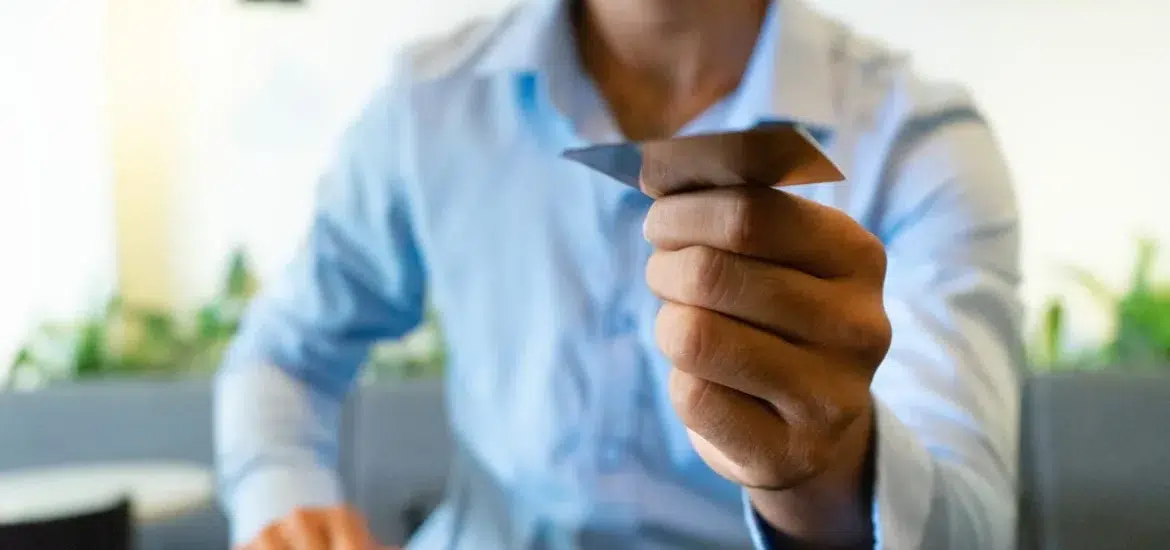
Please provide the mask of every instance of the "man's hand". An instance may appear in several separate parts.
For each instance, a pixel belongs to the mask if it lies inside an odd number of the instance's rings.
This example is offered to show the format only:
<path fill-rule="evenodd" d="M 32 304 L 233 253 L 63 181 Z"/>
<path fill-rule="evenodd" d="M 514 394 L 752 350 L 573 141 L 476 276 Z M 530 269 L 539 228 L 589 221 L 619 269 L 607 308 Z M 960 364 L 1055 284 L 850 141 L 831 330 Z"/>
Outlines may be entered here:
<path fill-rule="evenodd" d="M 779 190 L 744 186 L 691 191 L 658 199 L 647 214 L 645 235 L 656 249 L 646 269 L 649 287 L 666 302 L 659 313 L 656 328 L 658 344 L 673 364 L 669 393 L 699 455 L 719 474 L 747 488 L 757 512 L 780 533 L 813 546 L 866 546 L 871 536 L 865 472 L 873 436 L 870 383 L 891 342 L 891 328 L 881 300 L 887 258 L 881 242 L 844 213 Z"/>
<path fill-rule="evenodd" d="M 351 509 L 342 507 L 300 509 L 279 521 L 270 525 L 259 534 L 257 538 L 239 550 L 391 550 L 376 543 L 360 515 Z"/>

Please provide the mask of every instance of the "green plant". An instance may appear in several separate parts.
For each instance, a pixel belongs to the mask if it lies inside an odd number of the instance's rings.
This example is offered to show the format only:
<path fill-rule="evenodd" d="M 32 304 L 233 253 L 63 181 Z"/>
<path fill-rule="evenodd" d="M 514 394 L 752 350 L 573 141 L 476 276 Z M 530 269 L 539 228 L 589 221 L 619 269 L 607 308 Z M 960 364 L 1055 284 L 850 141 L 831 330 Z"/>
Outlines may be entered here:
<path fill-rule="evenodd" d="M 446 362 L 446 351 L 436 310 L 428 308 L 427 313 L 419 327 L 399 340 L 382 342 L 372 348 L 366 371 L 368 378 L 372 380 L 403 380 L 440 377 Z"/>
<path fill-rule="evenodd" d="M 1131 370 L 1167 369 L 1170 364 L 1170 285 L 1156 283 L 1152 278 L 1158 250 L 1156 242 L 1145 238 L 1140 243 L 1136 263 L 1130 278 L 1129 289 L 1122 294 L 1116 294 L 1096 276 L 1081 268 L 1071 268 L 1070 273 L 1074 280 L 1111 314 L 1113 321 L 1113 330 L 1107 340 L 1097 347 L 1079 351 L 1068 352 L 1063 338 L 1067 313 L 1064 303 L 1052 299 L 1046 306 L 1037 339 L 1032 348 L 1032 364 L 1040 368 L 1055 370 L 1068 370 L 1105 368 Z"/>
<path fill-rule="evenodd" d="M 214 297 L 187 318 L 169 311 L 129 304 L 118 294 L 80 320 L 68 322 L 47 322 L 36 328 L 19 351 L 9 371 L 8 385 L 27 388 L 59 380 L 133 376 L 175 376 L 209 371 L 217 365 L 224 349 L 236 331 L 245 308 L 258 286 L 244 251 L 236 249 L 231 256 L 223 283 Z"/>
<path fill-rule="evenodd" d="M 69 322 L 47 322 L 36 328 L 19 351 L 6 376 L 0 370 L 0 390 L 11 386 L 26 389 L 61 380 L 140 376 L 163 377 L 206 375 L 219 366 L 225 350 L 238 330 L 248 304 L 258 290 L 258 281 L 243 250 L 237 249 L 231 255 L 220 287 L 214 296 L 203 305 L 186 314 L 128 304 L 117 295 L 81 319 Z M 445 353 L 436 313 L 429 309 L 422 325 L 402 339 L 381 343 L 373 349 L 366 372 L 370 379 L 407 379 L 439 376 L 442 371 Z"/>

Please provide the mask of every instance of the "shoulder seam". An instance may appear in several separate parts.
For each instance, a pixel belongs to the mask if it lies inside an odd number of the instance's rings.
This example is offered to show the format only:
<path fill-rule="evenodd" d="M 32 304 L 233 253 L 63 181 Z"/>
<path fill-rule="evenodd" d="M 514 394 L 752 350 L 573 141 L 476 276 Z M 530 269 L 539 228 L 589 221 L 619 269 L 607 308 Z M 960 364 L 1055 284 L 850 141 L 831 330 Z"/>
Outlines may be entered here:
<path fill-rule="evenodd" d="M 475 62 L 490 46 L 504 29 L 514 20 L 522 5 L 518 3 L 499 13 L 477 17 L 447 32 L 417 41 L 406 48 L 403 57 L 410 67 L 411 78 L 414 83 L 424 83 L 445 78 L 465 69 Z"/>

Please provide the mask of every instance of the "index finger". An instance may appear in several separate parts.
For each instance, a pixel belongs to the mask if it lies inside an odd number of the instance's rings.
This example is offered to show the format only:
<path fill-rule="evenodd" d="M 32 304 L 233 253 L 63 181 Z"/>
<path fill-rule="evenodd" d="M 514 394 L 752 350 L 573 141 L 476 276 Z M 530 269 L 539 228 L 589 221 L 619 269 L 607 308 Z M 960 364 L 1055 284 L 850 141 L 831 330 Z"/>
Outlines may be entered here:
<path fill-rule="evenodd" d="M 825 279 L 849 276 L 863 270 L 879 271 L 884 276 L 884 249 L 878 240 L 844 212 L 783 191 L 762 187 L 735 186 L 697 190 L 658 198 L 650 208 L 645 223 L 645 237 L 658 249 L 675 250 L 698 245 L 719 249 L 788 267 Z"/>

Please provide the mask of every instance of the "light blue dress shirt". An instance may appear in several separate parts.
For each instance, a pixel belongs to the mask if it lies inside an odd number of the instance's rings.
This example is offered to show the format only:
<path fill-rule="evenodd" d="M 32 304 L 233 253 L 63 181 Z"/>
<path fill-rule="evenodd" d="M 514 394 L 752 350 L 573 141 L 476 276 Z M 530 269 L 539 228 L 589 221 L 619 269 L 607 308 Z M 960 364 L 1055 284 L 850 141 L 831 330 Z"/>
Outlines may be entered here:
<path fill-rule="evenodd" d="M 654 345 L 653 322 L 660 303 L 643 282 L 650 247 L 640 232 L 650 198 L 559 157 L 565 148 L 621 137 L 577 61 L 564 1 L 528 3 L 402 53 L 383 87 L 345 137 L 336 162 L 322 180 L 315 218 L 297 258 L 256 300 L 217 380 L 216 432 L 223 496 L 238 544 L 298 506 L 335 504 L 344 500 L 336 471 L 339 409 L 372 342 L 403 335 L 419 323 L 426 295 L 438 307 L 449 346 L 447 393 L 458 451 L 450 496 L 411 543 L 418 550 L 736 548 L 769 547 L 740 489 L 713 473 L 694 452 L 666 394 L 667 363 Z M 686 127 L 685 133 L 749 127 L 769 120 L 805 124 L 849 177 L 845 183 L 794 188 L 792 192 L 846 211 L 885 243 L 890 255 L 885 304 L 894 327 L 893 347 L 871 386 L 877 404 L 875 534 L 879 548 L 1002 549 L 1013 546 L 1019 385 L 1018 219 L 1009 177 L 987 124 L 960 90 L 925 82 L 901 58 L 794 0 L 774 3 L 740 88 Z"/>

